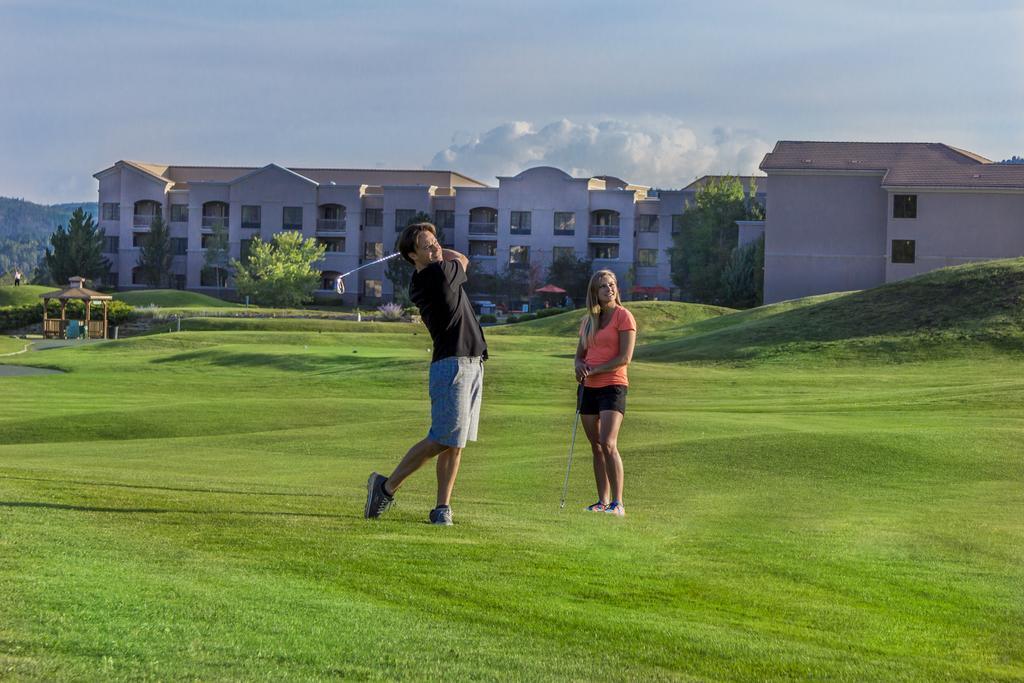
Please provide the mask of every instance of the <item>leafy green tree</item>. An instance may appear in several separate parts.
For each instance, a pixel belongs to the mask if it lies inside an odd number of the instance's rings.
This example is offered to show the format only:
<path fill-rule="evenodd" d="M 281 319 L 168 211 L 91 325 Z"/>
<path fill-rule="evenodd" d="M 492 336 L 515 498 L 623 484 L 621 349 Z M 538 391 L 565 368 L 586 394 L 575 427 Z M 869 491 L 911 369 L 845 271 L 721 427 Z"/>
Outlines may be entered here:
<path fill-rule="evenodd" d="M 401 257 L 397 257 L 388 261 L 386 265 L 386 276 L 392 284 L 394 292 L 393 299 L 403 306 L 411 305 L 408 295 L 408 290 L 414 270 L 414 267 Z M 432 218 L 424 212 L 418 212 L 403 226 L 396 226 L 396 235 L 410 224 L 422 222 L 433 222 Z M 443 235 L 438 228 L 437 241 L 443 244 Z"/>
<path fill-rule="evenodd" d="M 109 273 L 110 263 L 103 256 L 104 233 L 95 222 L 92 216 L 79 207 L 73 212 L 66 230 L 61 224 L 50 237 L 52 251 L 48 248 L 43 258 L 48 279 L 54 284 L 61 286 L 66 285 L 70 277 L 78 275 L 88 279 L 102 278 Z"/>
<path fill-rule="evenodd" d="M 759 306 L 763 300 L 764 236 L 757 240 L 734 249 L 722 275 L 723 304 L 735 308 L 748 308 Z"/>
<path fill-rule="evenodd" d="M 173 257 L 169 227 L 158 214 L 151 223 L 149 233 L 144 236 L 137 263 L 146 284 L 152 287 L 165 287 L 169 280 Z"/>
<path fill-rule="evenodd" d="M 738 243 L 738 220 L 763 220 L 764 211 L 756 199 L 756 183 L 751 182 L 749 195 L 744 193 L 742 182 L 738 177 L 727 176 L 711 180 L 698 191 L 694 203 L 685 207 L 679 232 L 675 235 L 673 247 L 670 251 L 673 281 L 680 289 L 683 300 L 711 304 L 725 304 L 726 295 L 722 276 Z"/>
<path fill-rule="evenodd" d="M 548 273 L 548 281 L 566 290 L 568 296 L 577 301 L 583 301 L 586 297 L 586 290 L 593 271 L 593 260 L 562 255 L 553 261 Z"/>
<path fill-rule="evenodd" d="M 204 268 L 215 275 L 219 296 L 220 290 L 225 286 L 229 272 L 229 239 L 227 226 L 217 220 L 212 226 L 212 231 L 206 242 Z"/>
<path fill-rule="evenodd" d="M 315 240 L 303 238 L 302 234 L 294 231 L 285 231 L 275 235 L 272 242 L 268 243 L 255 238 L 251 245 L 248 262 L 242 264 L 239 260 L 232 261 L 238 293 L 242 296 L 250 296 L 256 304 L 279 307 L 296 307 L 313 299 L 312 292 L 320 283 L 320 270 L 317 264 L 324 256 L 325 247 L 317 244 Z"/>

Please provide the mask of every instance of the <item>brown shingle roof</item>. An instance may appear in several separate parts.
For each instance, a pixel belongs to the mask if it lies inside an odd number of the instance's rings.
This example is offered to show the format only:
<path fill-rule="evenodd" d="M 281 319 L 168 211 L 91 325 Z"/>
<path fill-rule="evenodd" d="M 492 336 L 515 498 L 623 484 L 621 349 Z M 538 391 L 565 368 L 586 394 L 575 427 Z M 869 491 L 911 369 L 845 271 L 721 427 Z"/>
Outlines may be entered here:
<path fill-rule="evenodd" d="M 779 141 L 771 153 L 766 154 L 760 166 L 762 171 L 799 170 L 824 171 L 860 171 L 882 175 L 882 187 L 975 188 L 980 189 L 1024 189 L 1024 165 L 998 164 L 976 154 L 940 143 L 894 143 Z"/>

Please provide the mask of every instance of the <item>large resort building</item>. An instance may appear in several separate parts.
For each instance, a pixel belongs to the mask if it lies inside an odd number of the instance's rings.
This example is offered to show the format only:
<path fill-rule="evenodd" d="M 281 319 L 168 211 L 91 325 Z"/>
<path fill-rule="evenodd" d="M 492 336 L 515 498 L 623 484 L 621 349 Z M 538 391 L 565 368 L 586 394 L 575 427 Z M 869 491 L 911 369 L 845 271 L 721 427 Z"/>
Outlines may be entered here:
<path fill-rule="evenodd" d="M 612 176 L 576 178 L 552 167 L 535 167 L 512 177 L 500 177 L 497 188 L 452 171 L 283 168 L 273 163 L 261 168 L 177 166 L 121 161 L 95 175 L 99 183 L 100 225 L 106 235 L 106 255 L 113 265 L 110 284 L 124 289 L 143 285 L 138 265 L 141 242 L 156 215 L 168 222 L 175 255 L 171 274 L 174 287 L 193 290 L 216 289 L 216 277 L 205 268 L 205 246 L 218 222 L 227 227 L 231 259 L 245 256 L 254 237 L 267 241 L 282 230 L 296 230 L 326 246 L 320 288 L 332 291 L 335 276 L 392 252 L 401 229 L 418 213 L 428 214 L 442 232 L 444 243 L 467 255 L 478 272 L 498 273 L 508 268 L 539 266 L 543 272 L 561 255 L 593 259 L 594 266 L 614 270 L 623 284 L 630 275 L 635 291 L 668 291 L 673 287 L 668 253 L 686 201 L 693 199 L 704 178 L 681 190 L 655 192 Z M 347 285 L 347 303 L 374 303 L 393 299 L 392 286 L 381 264 L 361 271 Z M 757 184 L 762 203 L 767 186 L 762 177 Z"/>

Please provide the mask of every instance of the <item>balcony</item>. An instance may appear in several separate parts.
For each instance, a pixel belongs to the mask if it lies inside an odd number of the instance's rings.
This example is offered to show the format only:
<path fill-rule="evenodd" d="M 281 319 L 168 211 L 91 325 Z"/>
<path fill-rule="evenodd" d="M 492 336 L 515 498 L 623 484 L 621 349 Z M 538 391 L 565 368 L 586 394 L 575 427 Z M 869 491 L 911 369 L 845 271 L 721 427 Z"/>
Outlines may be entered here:
<path fill-rule="evenodd" d="M 514 226 L 510 228 L 510 235 L 530 235 L 532 231 L 530 227 L 516 227 Z"/>
<path fill-rule="evenodd" d="M 595 225 L 591 224 L 589 228 L 589 238 L 610 239 L 619 239 L 620 231 L 619 225 Z"/>
<path fill-rule="evenodd" d="M 139 228 L 149 228 L 152 223 L 155 219 L 160 217 L 160 214 L 134 214 L 133 219 L 133 226 Z"/>
<path fill-rule="evenodd" d="M 339 219 L 317 218 L 316 232 L 323 233 L 344 232 L 346 229 L 345 219 Z"/>
<path fill-rule="evenodd" d="M 201 225 L 202 229 L 211 230 L 218 223 L 226 228 L 228 225 L 228 216 L 210 216 L 204 215 L 202 217 L 202 221 Z"/>
<path fill-rule="evenodd" d="M 469 224 L 469 234 L 474 235 L 497 235 L 497 222 L 471 222 Z"/>

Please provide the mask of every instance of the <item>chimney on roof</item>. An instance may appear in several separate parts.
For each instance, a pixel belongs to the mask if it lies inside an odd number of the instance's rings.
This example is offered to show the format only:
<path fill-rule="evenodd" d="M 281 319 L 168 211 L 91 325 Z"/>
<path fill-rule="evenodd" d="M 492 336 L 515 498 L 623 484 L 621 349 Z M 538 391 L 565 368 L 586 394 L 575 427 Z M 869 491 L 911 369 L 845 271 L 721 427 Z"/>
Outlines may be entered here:
<path fill-rule="evenodd" d="M 69 279 L 69 287 L 74 288 L 83 288 L 85 279 L 80 276 L 74 276 Z"/>

